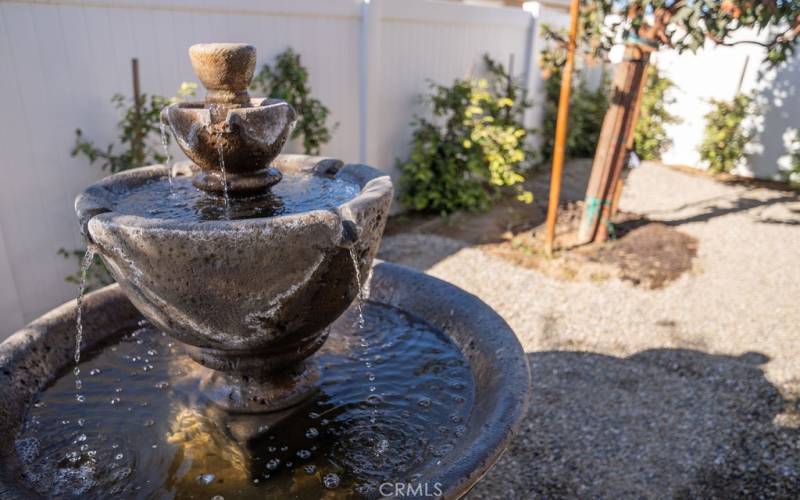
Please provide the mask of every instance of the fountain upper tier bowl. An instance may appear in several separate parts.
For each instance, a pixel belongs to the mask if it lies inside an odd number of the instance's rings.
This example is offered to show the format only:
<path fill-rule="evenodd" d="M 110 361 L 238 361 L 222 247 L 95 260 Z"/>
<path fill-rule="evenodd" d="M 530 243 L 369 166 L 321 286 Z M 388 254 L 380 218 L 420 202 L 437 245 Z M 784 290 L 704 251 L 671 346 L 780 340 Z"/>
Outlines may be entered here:
<path fill-rule="evenodd" d="M 141 168 L 108 177 L 86 189 L 76 200 L 76 209 L 85 233 L 113 275 L 133 303 L 157 327 L 192 347 L 192 357 L 205 366 L 219 371 L 256 375 L 277 372 L 306 358 L 324 343 L 324 328 L 341 315 L 358 294 L 358 276 L 366 276 L 378 246 L 394 191 L 388 176 L 366 165 L 345 165 L 334 159 L 283 154 L 272 164 L 299 183 L 315 180 L 352 185 L 354 197 L 343 203 L 284 215 L 233 220 L 209 220 L 162 218 L 158 215 L 136 215 L 117 208 L 132 191 L 159 182 L 167 199 L 169 168 L 158 166 Z M 315 201 L 320 192 L 303 192 L 298 198 Z M 209 200 L 224 203 L 220 198 L 194 190 Z M 182 175 L 191 175 L 192 169 L 184 163 Z M 231 200 L 232 209 L 248 200 Z M 259 199 L 258 205 L 269 204 L 269 196 Z"/>
<path fill-rule="evenodd" d="M 281 173 L 270 166 L 283 147 L 295 123 L 296 113 L 288 103 L 277 99 L 251 98 L 247 90 L 253 77 L 256 61 L 256 50 L 252 45 L 237 43 L 194 44 L 188 51 L 194 71 L 208 92 L 204 102 L 175 103 L 163 109 L 161 115 L 162 124 L 170 126 L 182 151 L 201 169 L 193 179 L 194 185 L 206 191 L 241 195 L 264 191 L 281 180 Z"/>

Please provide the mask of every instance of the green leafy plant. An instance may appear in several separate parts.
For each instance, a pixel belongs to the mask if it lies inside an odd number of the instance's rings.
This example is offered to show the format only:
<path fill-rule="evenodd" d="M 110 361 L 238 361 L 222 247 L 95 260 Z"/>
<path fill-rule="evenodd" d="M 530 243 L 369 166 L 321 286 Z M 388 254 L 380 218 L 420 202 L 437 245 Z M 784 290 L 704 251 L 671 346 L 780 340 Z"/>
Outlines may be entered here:
<path fill-rule="evenodd" d="M 169 145 L 171 136 L 165 133 L 162 138 L 160 122 L 160 113 L 164 106 L 176 102 L 180 102 L 194 95 L 197 87 L 195 83 L 183 82 L 175 97 L 169 98 L 157 95 L 142 95 L 140 109 L 137 114 L 133 99 L 116 93 L 110 100 L 122 116 L 117 124 L 118 136 L 117 142 L 102 148 L 96 147 L 93 141 L 86 139 L 81 129 L 76 129 L 76 142 L 70 154 L 74 157 L 80 156 L 86 158 L 90 165 L 100 162 L 101 169 L 111 174 L 153 163 L 162 163 L 167 159 L 164 153 L 163 139 Z M 100 259 L 96 255 L 93 262 L 86 274 L 86 290 L 91 291 L 113 283 L 113 278 Z M 82 269 L 81 264 L 86 251 L 83 249 L 69 250 L 62 248 L 57 253 L 64 258 L 76 261 L 76 271 L 65 278 L 67 282 L 77 284 L 81 282 Z"/>
<path fill-rule="evenodd" d="M 795 187 L 800 187 L 800 131 L 797 129 L 788 129 L 783 135 L 783 141 L 786 148 L 786 154 L 778 160 L 780 170 L 782 175 L 785 180 Z"/>
<path fill-rule="evenodd" d="M 593 157 L 606 110 L 608 106 L 608 83 L 605 77 L 602 84 L 595 89 L 590 89 L 587 83 L 579 74 L 570 97 L 569 124 L 567 132 L 566 155 L 571 158 Z M 550 161 L 552 155 L 561 84 L 561 67 L 553 67 L 546 74 L 544 112 L 540 129 L 541 145 L 541 161 L 545 163 Z"/>
<path fill-rule="evenodd" d="M 398 164 L 400 171 L 401 201 L 412 210 L 446 215 L 461 210 L 476 210 L 487 209 L 506 187 L 513 186 L 522 201 L 532 201 L 532 195 L 521 187 L 526 159 L 526 138 L 528 133 L 522 122 L 525 109 L 530 106 L 519 86 L 500 64 L 485 56 L 487 78 L 476 80 L 457 80 L 450 86 L 431 84 L 431 95 L 426 98 L 433 118 L 415 117 L 410 158 Z"/>
<path fill-rule="evenodd" d="M 708 170 L 713 173 L 728 172 L 732 171 L 741 161 L 745 157 L 747 145 L 753 137 L 753 132 L 745 126 L 745 120 L 752 112 L 753 99 L 749 96 L 740 93 L 731 101 L 711 99 L 712 109 L 705 115 L 706 123 L 703 141 L 698 149 L 702 160 L 708 163 Z"/>
<path fill-rule="evenodd" d="M 304 153 L 316 155 L 320 153 L 321 146 L 330 141 L 332 133 L 325 124 L 331 112 L 322 102 L 311 95 L 308 70 L 302 65 L 300 55 L 295 52 L 290 47 L 278 55 L 273 66 L 265 64 L 254 78 L 251 87 L 263 95 L 287 101 L 295 110 L 298 115 L 297 123 L 291 134 L 291 139 L 302 137 Z"/>
<path fill-rule="evenodd" d="M 676 87 L 674 82 L 661 74 L 657 67 L 651 65 L 648 70 L 646 86 L 641 97 L 641 103 L 638 117 L 634 131 L 634 150 L 639 157 L 644 160 L 659 160 L 664 151 L 671 146 L 672 142 L 666 131 L 665 125 L 680 123 L 680 118 L 670 113 L 667 108 L 676 101 L 669 95 L 670 91 Z"/>

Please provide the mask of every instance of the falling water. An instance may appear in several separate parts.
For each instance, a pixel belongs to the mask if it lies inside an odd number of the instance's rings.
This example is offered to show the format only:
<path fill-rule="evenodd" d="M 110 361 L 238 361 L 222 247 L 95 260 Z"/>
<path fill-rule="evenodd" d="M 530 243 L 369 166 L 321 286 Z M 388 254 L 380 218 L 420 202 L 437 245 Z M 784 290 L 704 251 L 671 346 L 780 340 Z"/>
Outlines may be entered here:
<path fill-rule="evenodd" d="M 77 378 L 80 373 L 79 365 L 80 361 L 80 353 L 83 334 L 83 320 L 82 316 L 83 310 L 83 301 L 85 293 L 87 274 L 95 255 L 94 251 L 89 247 L 86 251 L 81 264 L 81 276 L 79 288 L 79 294 L 77 300 L 76 323 L 76 339 L 74 359 L 75 365 L 73 372 L 76 378 L 75 383 L 76 390 L 81 390 L 82 386 L 81 380 Z M 81 394 L 76 394 L 76 398 L 80 403 L 83 397 Z"/>
<path fill-rule="evenodd" d="M 220 161 L 220 165 L 222 176 L 223 188 L 223 192 L 225 203 L 226 210 L 229 208 L 229 199 L 228 188 L 224 158 L 222 142 L 222 133 L 220 130 L 217 135 L 217 144 L 219 157 Z"/>
<path fill-rule="evenodd" d="M 354 266 L 356 282 L 358 287 L 356 303 L 358 314 L 358 325 L 360 329 L 364 328 L 365 321 L 363 311 L 363 306 L 362 304 L 364 300 L 360 269 L 356 252 L 355 247 L 350 247 L 349 252 Z"/>
<path fill-rule="evenodd" d="M 170 168 L 169 177 L 170 189 L 172 192 L 173 186 L 173 179 L 175 175 L 175 165 L 171 163 L 171 156 L 169 152 L 167 131 L 166 130 L 166 126 L 164 123 L 160 123 L 161 142 L 163 150 L 165 157 L 165 164 Z"/>

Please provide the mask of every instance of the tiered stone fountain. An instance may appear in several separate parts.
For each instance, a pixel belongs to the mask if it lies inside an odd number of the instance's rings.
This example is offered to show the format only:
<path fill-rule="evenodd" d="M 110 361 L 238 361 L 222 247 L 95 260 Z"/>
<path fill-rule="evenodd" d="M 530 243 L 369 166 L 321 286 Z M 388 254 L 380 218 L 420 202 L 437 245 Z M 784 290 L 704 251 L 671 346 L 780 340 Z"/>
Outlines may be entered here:
<path fill-rule="evenodd" d="M 0 345 L 0 451 L 0 494 L 5 498 L 43 496 L 103 496 L 111 491 L 139 497 L 255 497 L 381 496 L 398 493 L 397 484 L 450 498 L 462 495 L 496 461 L 523 415 L 530 380 L 524 354 L 512 331 L 493 311 L 475 297 L 434 278 L 390 264 L 373 263 L 393 195 L 391 179 L 374 168 L 318 157 L 279 154 L 296 119 L 294 110 L 284 101 L 251 98 L 247 91 L 255 65 L 255 48 L 240 44 L 204 44 L 189 49 L 193 67 L 208 92 L 204 103 L 173 104 L 161 114 L 191 162 L 145 167 L 114 175 L 86 189 L 76 200 L 76 210 L 89 245 L 100 256 L 119 284 L 85 296 L 81 308 L 84 360 L 72 376 L 78 304 L 73 301 L 45 315 Z M 120 358 L 132 366 L 130 375 L 117 373 Z M 108 414 L 108 403 L 128 411 Z M 97 457 L 109 454 L 108 464 Z"/>

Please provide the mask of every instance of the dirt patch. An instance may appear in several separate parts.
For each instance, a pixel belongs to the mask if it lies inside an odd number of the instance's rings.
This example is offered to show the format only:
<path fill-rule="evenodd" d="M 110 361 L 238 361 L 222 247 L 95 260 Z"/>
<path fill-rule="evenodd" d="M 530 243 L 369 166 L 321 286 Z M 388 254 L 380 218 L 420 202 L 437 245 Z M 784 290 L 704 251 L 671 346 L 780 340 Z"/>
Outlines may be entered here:
<path fill-rule="evenodd" d="M 621 278 L 628 280 L 635 284 L 643 284 L 651 288 L 660 288 L 692 268 L 692 261 L 697 251 L 697 240 L 664 224 L 651 222 L 634 229 L 618 240 L 598 250 L 595 254 L 599 261 L 610 263 L 619 268 Z"/>
<path fill-rule="evenodd" d="M 615 233 L 617 238 L 606 243 L 580 246 L 575 245 L 577 231 L 583 209 L 583 201 L 567 202 L 560 208 L 556 230 L 556 251 L 553 257 L 546 256 L 544 249 L 544 228 L 545 208 L 538 204 L 527 205 L 511 200 L 504 200 L 488 212 L 476 214 L 457 214 L 448 218 L 419 216 L 394 219 L 387 229 L 387 234 L 411 233 L 434 234 L 478 246 L 483 250 L 520 266 L 534 269 L 556 279 L 598 282 L 619 278 L 645 288 L 661 288 L 692 268 L 692 263 L 697 251 L 697 240 L 664 224 L 650 221 L 636 214 L 621 212 L 616 216 Z"/>

